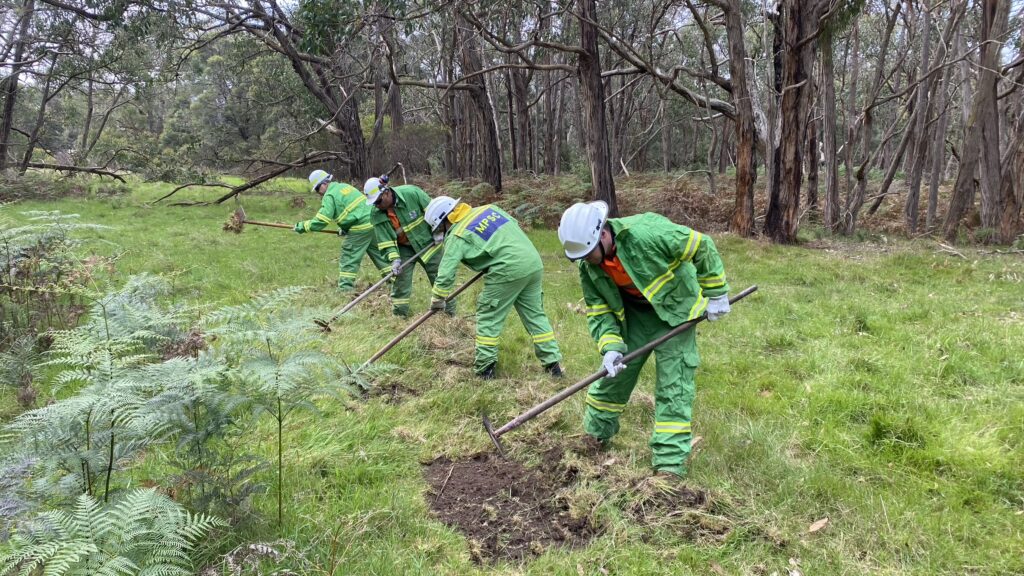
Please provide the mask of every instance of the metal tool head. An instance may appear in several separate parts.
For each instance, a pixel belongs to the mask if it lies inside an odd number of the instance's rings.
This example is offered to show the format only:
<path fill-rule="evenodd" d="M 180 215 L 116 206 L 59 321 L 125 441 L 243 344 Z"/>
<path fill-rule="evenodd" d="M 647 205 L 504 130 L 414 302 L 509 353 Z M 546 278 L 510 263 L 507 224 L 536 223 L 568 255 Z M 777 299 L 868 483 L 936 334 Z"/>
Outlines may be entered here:
<path fill-rule="evenodd" d="M 506 454 L 498 436 L 495 433 L 492 425 L 486 413 L 482 413 L 482 418 L 483 426 L 498 451 L 500 456 L 504 458 Z"/>
<path fill-rule="evenodd" d="M 329 325 L 329 321 L 324 320 L 320 319 L 314 319 L 313 322 L 324 332 L 331 332 L 331 329 Z"/>

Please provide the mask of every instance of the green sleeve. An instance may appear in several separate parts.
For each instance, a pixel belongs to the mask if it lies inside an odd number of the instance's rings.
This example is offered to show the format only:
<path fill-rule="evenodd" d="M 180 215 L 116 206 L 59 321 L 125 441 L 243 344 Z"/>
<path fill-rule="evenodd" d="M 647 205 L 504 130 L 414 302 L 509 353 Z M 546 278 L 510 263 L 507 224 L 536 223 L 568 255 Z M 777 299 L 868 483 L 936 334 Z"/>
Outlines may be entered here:
<path fill-rule="evenodd" d="M 383 257 L 390 262 L 399 259 L 400 255 L 397 246 L 397 235 L 394 230 L 389 219 L 385 215 L 375 208 L 376 212 L 372 217 L 377 245 L 377 246 Z"/>
<path fill-rule="evenodd" d="M 460 238 L 451 235 L 444 243 L 444 251 L 432 291 L 433 299 L 448 299 L 454 288 L 458 267 L 463 255 L 466 242 Z"/>
<path fill-rule="evenodd" d="M 670 233 L 658 235 L 659 245 L 667 262 L 690 262 L 695 266 L 698 283 L 704 297 L 713 297 L 728 293 L 728 287 L 725 276 L 723 265 L 713 241 L 710 237 L 684 226 L 673 225 Z"/>
<path fill-rule="evenodd" d="M 704 296 L 710 298 L 728 294 L 729 288 L 721 259 L 713 240 L 709 236 L 701 235 L 702 239 L 693 258 L 693 263 L 697 272 L 697 280 Z"/>
<path fill-rule="evenodd" d="M 337 217 L 337 221 L 339 228 L 347 231 L 352 227 L 365 221 L 367 213 L 364 207 L 366 206 L 365 197 L 359 191 L 352 187 L 347 187 L 341 197 L 343 205 L 340 208 L 340 213 Z"/>
<path fill-rule="evenodd" d="M 624 353 L 628 350 L 622 338 L 620 325 L 616 317 L 623 314 L 623 310 L 613 310 L 610 303 L 605 300 L 597 289 L 588 271 L 584 267 L 588 265 L 584 262 L 579 262 L 582 289 L 586 306 L 587 324 L 592 337 L 598 344 L 599 353 L 603 354 L 609 351 L 618 351 Z"/>
<path fill-rule="evenodd" d="M 301 222 L 295 229 L 301 233 L 306 232 L 323 230 L 327 225 L 335 223 L 336 206 L 332 196 L 325 194 L 322 200 L 321 206 L 316 216 L 312 219 Z"/>

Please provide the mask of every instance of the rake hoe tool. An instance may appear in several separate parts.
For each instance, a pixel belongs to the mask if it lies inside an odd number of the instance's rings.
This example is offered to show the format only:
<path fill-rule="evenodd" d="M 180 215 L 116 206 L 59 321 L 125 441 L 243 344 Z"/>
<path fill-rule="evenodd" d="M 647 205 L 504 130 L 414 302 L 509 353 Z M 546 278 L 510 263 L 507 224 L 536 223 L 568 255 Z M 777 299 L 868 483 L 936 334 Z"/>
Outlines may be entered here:
<path fill-rule="evenodd" d="M 427 320 L 440 310 L 432 308 L 412 323 L 377 352 L 360 367 L 363 368 L 376 361 Z M 484 275 L 484 272 L 479 272 L 454 291 L 450 296 L 445 299 L 445 304 L 452 300 L 476 281 Z"/>
<path fill-rule="evenodd" d="M 374 284 L 347 304 L 329 320 L 314 319 L 314 323 L 318 325 L 324 332 L 331 332 L 330 325 L 331 324 L 369 295 L 390 280 L 395 277 L 394 272 L 390 272 L 380 280 Z M 417 253 L 403 266 L 410 265 L 423 256 L 423 255 L 437 244 L 429 244 Z"/>
<path fill-rule="evenodd" d="M 486 413 L 482 415 L 483 426 L 501 456 L 505 457 L 505 452 L 500 440 L 501 436 L 531 420 L 552 407 L 568 398 L 603 377 L 607 375 L 607 370 L 603 368 L 601 370 L 565 389 L 561 392 L 521 414 L 497 430 L 494 429 Z M 658 338 L 635 350 L 628 353 L 622 358 L 622 362 L 626 363 L 647 353 L 679 334 L 687 330 L 706 319 L 706 314 L 702 316 L 679 325 Z M 729 300 L 731 304 L 739 301 L 757 290 L 757 286 L 752 286 L 735 295 Z"/>
<path fill-rule="evenodd" d="M 247 220 L 245 211 L 240 205 L 236 210 L 232 218 L 232 220 L 236 222 L 240 225 L 248 224 L 269 227 L 279 228 L 291 230 L 294 229 L 292 225 L 281 223 L 275 223 Z M 319 232 L 336 235 L 336 232 L 328 230 L 319 230 Z"/>

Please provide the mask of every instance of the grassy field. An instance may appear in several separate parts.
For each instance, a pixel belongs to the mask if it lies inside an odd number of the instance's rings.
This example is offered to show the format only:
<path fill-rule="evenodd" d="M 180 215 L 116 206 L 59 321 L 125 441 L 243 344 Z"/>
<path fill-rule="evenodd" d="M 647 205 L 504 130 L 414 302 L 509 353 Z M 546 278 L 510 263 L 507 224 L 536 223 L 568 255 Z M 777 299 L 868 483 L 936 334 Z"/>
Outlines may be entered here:
<path fill-rule="evenodd" d="M 582 297 L 573 265 L 561 256 L 554 231 L 537 229 L 530 236 L 544 257 L 546 305 L 561 346 L 569 379 L 553 382 L 538 367 L 521 324 L 512 318 L 501 340 L 498 380 L 484 383 L 472 376 L 473 290 L 461 301 L 457 318 L 436 318 L 384 358 L 392 368 L 374 384 L 401 394 L 323 403 L 318 414 L 301 414 L 287 423 L 286 518 L 281 530 L 273 522 L 276 506 L 272 491 L 257 502 L 266 519 L 212 543 L 208 556 L 243 543 L 288 540 L 292 548 L 279 563 L 264 561 L 263 573 L 286 568 L 303 573 L 364 574 L 795 574 L 1024 574 L 1024 259 L 1018 254 L 987 254 L 975 247 L 943 252 L 933 241 L 864 243 L 819 240 L 801 247 L 783 247 L 716 234 L 733 291 L 757 284 L 760 292 L 736 306 L 726 320 L 701 327 L 694 428 L 701 441 L 686 485 L 706 492 L 710 504 L 697 510 L 635 510 L 650 491 L 648 439 L 653 421 L 653 365 L 647 366 L 611 450 L 595 458 L 576 456 L 576 477 L 560 495 L 574 515 L 586 516 L 600 532 L 585 548 L 539 550 L 522 562 L 475 562 L 468 539 L 431 516 L 423 465 L 440 456 L 457 459 L 491 449 L 478 415 L 484 409 L 500 423 L 600 367 L 579 305 Z M 249 226 L 239 236 L 220 230 L 235 205 L 178 207 L 145 204 L 168 188 L 142 185 L 129 197 L 30 202 L 2 207 L 9 218 L 24 210 L 59 210 L 111 229 L 91 234 L 90 250 L 116 257 L 116 278 L 147 271 L 169 277 L 179 302 L 212 306 L 246 301 L 252 294 L 290 285 L 311 285 L 304 306 L 336 308 L 347 300 L 335 292 L 337 238 Z M 360 306 L 323 339 L 324 350 L 350 363 L 360 363 L 405 326 L 381 295 Z M 511 457 L 532 467 L 548 451 L 580 442 L 581 394 L 504 437 Z M 249 218 L 290 223 L 313 215 L 317 201 L 306 192 L 307 208 L 294 207 L 291 193 L 242 198 Z M 425 310 L 429 295 L 425 276 L 418 272 L 413 310 Z M 274 436 L 269 424 L 251 449 L 271 458 Z M 301 192 L 305 183 L 296 181 L 281 186 Z M 361 284 L 374 279 L 367 262 Z"/>

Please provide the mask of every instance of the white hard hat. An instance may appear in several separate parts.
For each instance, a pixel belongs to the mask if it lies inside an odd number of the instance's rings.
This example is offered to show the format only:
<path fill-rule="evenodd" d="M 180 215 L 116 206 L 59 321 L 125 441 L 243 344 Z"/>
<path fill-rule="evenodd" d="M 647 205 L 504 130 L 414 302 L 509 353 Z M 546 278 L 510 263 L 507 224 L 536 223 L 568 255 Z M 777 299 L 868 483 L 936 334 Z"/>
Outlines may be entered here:
<path fill-rule="evenodd" d="M 332 179 L 332 175 L 321 169 L 317 169 L 310 174 L 308 178 L 309 181 L 312 186 L 312 190 L 315 191 L 318 186 L 322 183 L 326 181 L 330 181 Z"/>
<path fill-rule="evenodd" d="M 386 186 L 379 178 L 373 177 L 366 181 L 363 188 L 363 192 L 367 199 L 366 202 L 369 205 L 374 205 L 381 194 L 385 190 Z"/>
<path fill-rule="evenodd" d="M 458 204 L 460 199 L 453 199 L 448 196 L 441 196 L 432 199 L 426 208 L 424 215 L 424 219 L 431 228 L 432 231 L 436 231 L 444 219 Z"/>
<path fill-rule="evenodd" d="M 607 220 L 608 210 L 607 204 L 602 201 L 593 201 L 586 203 L 577 203 L 568 208 L 563 214 L 558 229 L 558 236 L 567 257 L 571 260 L 577 260 L 584 257 L 599 244 L 601 232 Z"/>

